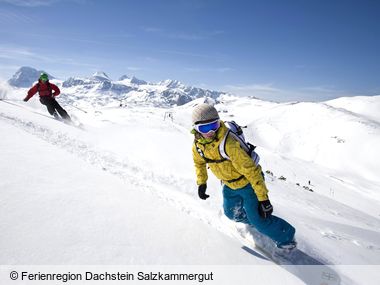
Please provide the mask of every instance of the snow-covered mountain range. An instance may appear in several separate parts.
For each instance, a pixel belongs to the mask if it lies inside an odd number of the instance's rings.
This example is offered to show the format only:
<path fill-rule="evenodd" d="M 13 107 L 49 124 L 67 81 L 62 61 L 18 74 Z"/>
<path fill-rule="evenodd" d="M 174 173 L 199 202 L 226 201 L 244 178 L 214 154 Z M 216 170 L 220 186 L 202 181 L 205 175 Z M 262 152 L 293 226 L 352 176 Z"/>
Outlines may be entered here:
<path fill-rule="evenodd" d="M 107 105 L 111 103 L 122 104 L 136 103 L 145 104 L 153 104 L 157 106 L 164 106 L 183 105 L 197 98 L 205 97 L 216 98 L 226 93 L 214 91 L 185 85 L 176 80 L 166 80 L 156 83 L 150 83 L 132 76 L 123 75 L 116 81 L 111 80 L 105 72 L 99 71 L 90 76 L 85 78 L 75 77 L 71 77 L 66 80 L 51 80 L 61 87 L 63 94 L 67 95 L 71 100 L 86 99 L 93 104 Z M 38 79 L 40 72 L 33 68 L 29 67 L 22 67 L 16 73 L 8 82 L 11 86 L 18 87 L 29 87 Z M 94 101 L 94 95 L 97 99 Z"/>

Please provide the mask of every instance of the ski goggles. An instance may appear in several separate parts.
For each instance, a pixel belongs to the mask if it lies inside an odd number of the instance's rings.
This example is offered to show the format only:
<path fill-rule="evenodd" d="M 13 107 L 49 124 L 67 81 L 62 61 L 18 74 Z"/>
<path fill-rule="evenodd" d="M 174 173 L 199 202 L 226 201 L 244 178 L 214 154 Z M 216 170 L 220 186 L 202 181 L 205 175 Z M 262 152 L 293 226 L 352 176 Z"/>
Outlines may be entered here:
<path fill-rule="evenodd" d="M 198 124 L 194 126 L 194 129 L 200 133 L 205 134 L 210 133 L 208 132 L 213 131 L 215 132 L 220 127 L 220 123 L 219 119 L 216 120 L 211 122 L 200 124 Z"/>

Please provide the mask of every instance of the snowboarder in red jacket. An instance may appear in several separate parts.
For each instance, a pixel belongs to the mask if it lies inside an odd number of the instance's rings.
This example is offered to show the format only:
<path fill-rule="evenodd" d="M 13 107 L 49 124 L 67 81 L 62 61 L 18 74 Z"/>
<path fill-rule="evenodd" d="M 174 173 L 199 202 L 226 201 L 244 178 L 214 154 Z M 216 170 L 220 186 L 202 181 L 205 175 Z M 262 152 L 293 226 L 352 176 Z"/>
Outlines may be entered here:
<path fill-rule="evenodd" d="M 43 72 L 40 76 L 38 83 L 33 86 L 28 92 L 28 94 L 23 100 L 26 102 L 33 96 L 38 92 L 40 97 L 40 102 L 47 107 L 48 112 L 56 118 L 59 118 L 58 113 L 64 120 L 71 121 L 71 119 L 67 112 L 63 109 L 55 99 L 60 93 L 60 89 L 54 84 L 49 82 L 48 74 Z"/>

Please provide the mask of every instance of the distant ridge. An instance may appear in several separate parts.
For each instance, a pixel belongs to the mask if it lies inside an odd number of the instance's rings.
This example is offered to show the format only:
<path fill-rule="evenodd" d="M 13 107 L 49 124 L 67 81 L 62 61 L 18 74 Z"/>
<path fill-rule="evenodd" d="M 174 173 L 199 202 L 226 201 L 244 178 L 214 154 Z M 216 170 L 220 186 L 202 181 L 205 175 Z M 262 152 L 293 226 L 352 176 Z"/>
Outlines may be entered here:
<path fill-rule="evenodd" d="M 207 97 L 215 99 L 226 93 L 186 85 L 177 80 L 168 79 L 155 83 L 149 83 L 134 76 L 130 77 L 126 75 L 121 76 L 118 81 L 114 81 L 103 71 L 98 71 L 88 77 L 71 77 L 65 80 L 60 83 L 63 88 L 62 92 L 68 95 L 72 95 L 76 98 L 86 98 L 91 97 L 93 103 L 104 105 L 112 103 L 114 101 L 123 101 L 126 103 L 134 103 L 151 104 L 161 106 L 183 105 L 195 99 L 203 97 Z M 27 88 L 31 86 L 38 78 L 41 72 L 34 68 L 30 67 L 21 67 L 8 82 L 11 86 Z M 55 77 L 49 76 L 52 80 Z M 94 97 L 99 99 L 95 101 Z"/>

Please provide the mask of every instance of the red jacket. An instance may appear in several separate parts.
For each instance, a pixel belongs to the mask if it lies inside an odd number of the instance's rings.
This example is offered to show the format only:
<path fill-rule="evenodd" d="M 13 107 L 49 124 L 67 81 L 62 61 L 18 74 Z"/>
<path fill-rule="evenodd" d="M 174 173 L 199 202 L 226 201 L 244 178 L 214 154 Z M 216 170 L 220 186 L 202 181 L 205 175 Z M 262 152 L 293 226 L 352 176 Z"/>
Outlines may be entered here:
<path fill-rule="evenodd" d="M 51 83 L 48 81 L 45 83 L 43 83 L 40 79 L 39 82 L 32 87 L 28 92 L 28 94 L 25 99 L 25 100 L 29 100 L 32 97 L 38 92 L 40 97 L 46 97 L 44 96 L 50 97 L 57 96 L 60 94 L 60 90 L 55 84 Z"/>

